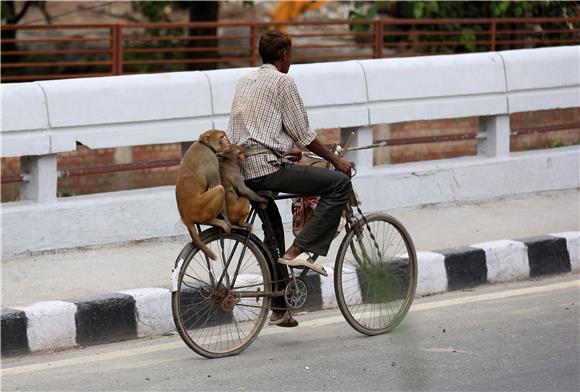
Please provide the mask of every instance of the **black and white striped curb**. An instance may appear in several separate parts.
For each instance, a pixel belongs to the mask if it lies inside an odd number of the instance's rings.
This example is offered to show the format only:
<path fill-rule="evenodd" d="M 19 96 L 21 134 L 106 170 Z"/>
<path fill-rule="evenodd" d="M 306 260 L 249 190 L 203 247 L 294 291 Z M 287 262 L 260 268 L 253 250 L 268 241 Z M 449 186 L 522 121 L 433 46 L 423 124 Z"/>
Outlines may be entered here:
<path fill-rule="evenodd" d="M 39 302 L 27 307 L 2 308 L 1 319 L 1 355 L 20 355 L 32 352 L 58 350 L 145 337 L 159 336 L 175 331 L 171 310 L 171 290 L 163 288 L 143 288 L 89 298 L 74 303 L 60 301 Z M 572 231 L 515 240 L 504 240 L 480 243 L 466 247 L 447 249 L 430 252 L 418 252 L 418 273 L 417 296 L 473 287 L 481 284 L 514 281 L 534 277 L 580 270 L 580 232 Z M 326 279 L 315 274 L 307 276 L 309 291 L 308 301 L 304 310 L 313 311 L 336 307 L 333 282 L 333 266 L 325 266 L 329 274 Z"/>

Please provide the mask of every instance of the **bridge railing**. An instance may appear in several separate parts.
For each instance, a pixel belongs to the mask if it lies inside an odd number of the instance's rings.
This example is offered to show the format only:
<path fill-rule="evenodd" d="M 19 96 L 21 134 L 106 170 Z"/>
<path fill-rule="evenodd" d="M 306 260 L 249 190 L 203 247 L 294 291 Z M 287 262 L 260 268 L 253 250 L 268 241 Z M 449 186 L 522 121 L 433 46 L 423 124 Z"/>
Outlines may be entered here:
<path fill-rule="evenodd" d="M 299 87 L 313 128 L 342 128 L 344 138 L 355 130 L 354 146 L 374 143 L 371 125 L 407 121 L 479 116 L 481 129 L 474 136 L 478 145 L 478 156 L 430 162 L 387 166 L 373 166 L 372 155 L 366 151 L 355 152 L 348 158 L 357 162 L 357 188 L 366 200 L 367 211 L 421 204 L 485 198 L 528 192 L 578 187 L 578 147 L 511 154 L 509 114 L 528 111 L 580 107 L 579 68 L 580 46 L 458 55 L 294 65 L 290 72 Z M 48 81 L 2 85 L 2 157 L 21 157 L 21 201 L 2 204 L 3 253 L 9 255 L 30 251 L 156 237 L 182 233 L 171 187 L 58 198 L 56 188 L 58 175 L 56 153 L 75 150 L 78 143 L 93 148 L 103 148 L 192 141 L 208 128 L 226 128 L 236 82 L 249 68 Z"/>
<path fill-rule="evenodd" d="M 272 23 L 251 21 L 229 22 L 99 24 L 87 25 L 3 25 L 1 39 L 3 60 L 0 66 L 2 82 L 41 80 L 146 73 L 256 66 L 258 62 L 257 50 L 259 35 L 273 27 L 285 28 L 292 33 L 295 53 L 294 63 L 305 63 L 342 60 L 419 56 L 433 54 L 479 52 L 524 48 L 580 44 L 580 17 L 544 17 L 540 18 L 526 18 L 398 19 L 305 21 Z"/>

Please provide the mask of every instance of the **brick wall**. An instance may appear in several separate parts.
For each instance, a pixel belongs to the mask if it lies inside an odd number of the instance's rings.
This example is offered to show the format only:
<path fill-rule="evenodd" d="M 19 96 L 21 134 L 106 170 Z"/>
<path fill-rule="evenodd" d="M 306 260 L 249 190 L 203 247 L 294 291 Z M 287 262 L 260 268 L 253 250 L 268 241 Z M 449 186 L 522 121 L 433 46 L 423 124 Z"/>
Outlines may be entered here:
<path fill-rule="evenodd" d="M 575 144 L 580 144 L 580 127 L 575 127 L 571 126 L 567 130 L 524 135 L 512 136 L 510 140 L 512 151 L 522 151 L 534 149 L 550 148 Z M 553 125 L 580 123 L 580 108 L 573 108 L 571 109 L 564 109 L 545 111 L 526 112 L 510 115 L 511 129 L 526 128 Z"/>
<path fill-rule="evenodd" d="M 20 172 L 20 158 L 1 158 L 0 163 L 1 169 L 1 173 L 2 177 L 7 176 L 18 175 Z M 1 202 L 5 202 L 10 201 L 19 200 L 20 196 L 20 190 L 19 192 L 20 184 L 18 183 L 9 183 L 7 184 L 1 184 Z"/>
<path fill-rule="evenodd" d="M 177 177 L 178 166 L 161 168 L 141 170 L 134 172 L 132 178 L 132 189 L 143 188 L 154 186 L 174 185 Z M 134 161 L 151 160 L 178 159 L 181 153 L 181 143 L 173 143 L 169 144 L 144 146 L 133 147 L 133 157 Z"/>
<path fill-rule="evenodd" d="M 178 167 L 172 167 L 73 177 L 58 178 L 58 196 L 66 196 L 143 188 L 175 184 Z M 86 167 L 151 160 L 175 159 L 180 157 L 181 143 L 92 150 L 80 145 L 76 151 L 59 154 L 57 156 L 59 170 L 78 167 Z M 379 148 L 373 150 L 373 160 L 375 165 L 447 158 L 477 154 L 477 144 L 475 140 L 469 141 L 441 142 Z M 456 119 L 406 122 L 375 126 L 373 132 L 374 140 L 390 139 L 462 133 L 476 133 L 480 122 L 477 117 Z M 580 127 L 571 127 L 567 130 L 511 137 L 511 150 L 516 151 L 554 147 L 573 144 L 580 144 Z M 539 126 L 576 123 L 580 123 L 580 108 L 565 109 L 514 114 L 510 117 L 512 129 L 535 127 Z M 19 158 L 1 158 L 1 171 L 3 176 L 19 174 Z M 19 200 L 19 184 L 4 184 L 1 191 L 2 202 Z M 340 134 L 339 129 L 324 129 L 319 132 L 322 143 L 330 144 L 339 142 Z"/>
<path fill-rule="evenodd" d="M 111 148 L 101 149 L 92 149 L 82 146 L 78 146 L 76 151 L 57 154 L 57 169 L 62 170 L 85 167 L 88 168 L 98 166 L 115 164 L 114 155 L 115 149 Z M 108 191 L 113 190 L 115 180 L 113 176 L 109 174 L 101 175 L 89 175 L 69 177 L 62 177 L 58 179 L 57 191 L 60 196 L 67 196 L 96 193 L 103 191 Z"/>
<path fill-rule="evenodd" d="M 475 140 L 459 141 L 415 144 L 378 148 L 373 151 L 373 161 L 375 165 L 400 163 L 475 155 L 477 154 L 477 144 Z M 479 125 L 478 117 L 442 120 L 422 121 L 404 122 L 387 125 L 379 125 L 374 127 L 373 140 L 395 139 L 468 133 L 476 133 Z"/>

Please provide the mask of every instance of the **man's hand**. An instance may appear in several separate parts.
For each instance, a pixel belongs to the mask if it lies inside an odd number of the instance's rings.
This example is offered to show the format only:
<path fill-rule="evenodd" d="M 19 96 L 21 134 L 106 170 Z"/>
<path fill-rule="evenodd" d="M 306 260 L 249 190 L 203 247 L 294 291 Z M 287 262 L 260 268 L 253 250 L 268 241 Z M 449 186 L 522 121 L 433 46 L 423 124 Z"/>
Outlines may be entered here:
<path fill-rule="evenodd" d="M 351 170 L 353 165 L 352 162 L 348 161 L 344 159 L 340 158 L 337 157 L 336 161 L 332 163 L 336 169 L 337 170 L 345 174 L 350 177 L 351 175 Z"/>
<path fill-rule="evenodd" d="M 301 160 L 303 154 L 301 150 L 295 147 L 294 146 L 291 150 L 286 153 L 284 157 L 289 160 L 293 162 L 297 162 Z"/>
<path fill-rule="evenodd" d="M 329 162 L 339 171 L 351 177 L 352 162 L 343 159 L 331 152 L 328 148 L 323 145 L 317 137 L 313 142 L 306 147 L 311 151 L 323 158 Z"/>

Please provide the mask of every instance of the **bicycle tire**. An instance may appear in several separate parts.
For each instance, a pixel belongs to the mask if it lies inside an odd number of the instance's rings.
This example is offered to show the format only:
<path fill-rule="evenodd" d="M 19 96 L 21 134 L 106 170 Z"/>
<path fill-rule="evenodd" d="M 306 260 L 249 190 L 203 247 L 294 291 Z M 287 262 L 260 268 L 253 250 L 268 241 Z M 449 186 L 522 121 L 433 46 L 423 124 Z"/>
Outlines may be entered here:
<path fill-rule="evenodd" d="M 217 230 L 210 230 L 199 237 L 219 257 L 215 262 L 207 257 L 191 243 L 189 251 L 182 251 L 172 278 L 172 312 L 176 328 L 183 341 L 196 353 L 208 358 L 216 358 L 237 355 L 247 348 L 255 340 L 262 328 L 268 315 L 270 304 L 271 284 L 269 267 L 263 251 L 253 238 L 249 238 L 245 247 L 246 233 L 232 232 L 228 234 Z M 237 297 L 240 295 L 253 293 L 258 291 L 264 293 L 259 297 Z M 228 282 L 232 282 L 238 263 L 239 267 L 236 281 L 228 291 Z M 226 270 L 227 260 L 231 256 L 232 261 Z M 223 279 L 221 285 L 219 282 L 222 275 Z M 228 274 L 221 274 L 225 269 Z"/>
<path fill-rule="evenodd" d="M 373 214 L 363 219 L 359 219 L 357 225 L 349 228 L 338 250 L 334 273 L 334 285 L 338 306 L 346 320 L 355 330 L 367 335 L 376 335 L 389 332 L 400 323 L 408 311 L 414 297 L 417 281 L 417 261 L 416 252 L 410 235 L 398 220 L 387 214 Z M 356 231 L 363 232 L 360 242 Z"/>

